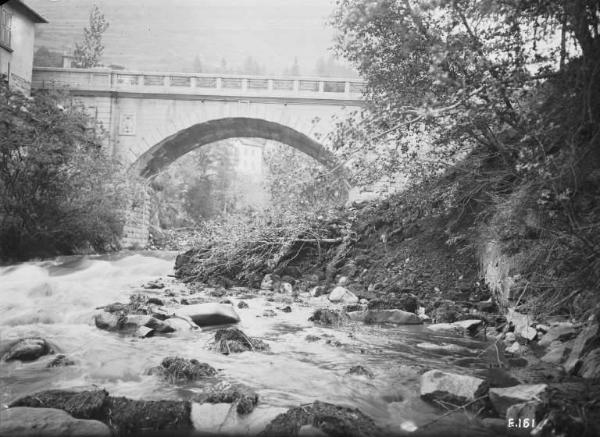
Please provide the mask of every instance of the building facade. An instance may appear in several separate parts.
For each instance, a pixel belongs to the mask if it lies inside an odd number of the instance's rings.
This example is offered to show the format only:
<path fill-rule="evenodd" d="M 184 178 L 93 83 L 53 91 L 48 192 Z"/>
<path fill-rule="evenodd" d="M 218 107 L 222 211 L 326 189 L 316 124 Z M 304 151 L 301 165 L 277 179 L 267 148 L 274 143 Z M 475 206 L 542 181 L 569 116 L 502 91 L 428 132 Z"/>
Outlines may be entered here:
<path fill-rule="evenodd" d="M 27 94 L 30 94 L 33 63 L 35 32 L 35 24 L 48 22 L 20 0 L 10 0 L 0 6 L 0 75 L 5 75 L 11 87 Z"/>

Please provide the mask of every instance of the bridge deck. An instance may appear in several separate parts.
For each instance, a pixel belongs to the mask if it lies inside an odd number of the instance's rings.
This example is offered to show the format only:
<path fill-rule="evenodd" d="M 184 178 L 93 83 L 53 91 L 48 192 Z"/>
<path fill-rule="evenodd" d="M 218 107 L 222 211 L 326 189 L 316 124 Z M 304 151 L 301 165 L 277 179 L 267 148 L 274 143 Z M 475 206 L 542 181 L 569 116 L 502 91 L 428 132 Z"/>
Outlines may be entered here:
<path fill-rule="evenodd" d="M 36 67 L 33 71 L 32 88 L 61 89 L 91 93 L 113 92 L 155 95 L 212 97 L 219 98 L 256 98 L 297 99 L 355 102 L 361 102 L 365 82 L 356 79 L 305 77 L 284 77 L 181 73 L 155 73 L 119 70 L 99 69 L 83 69 Z"/>

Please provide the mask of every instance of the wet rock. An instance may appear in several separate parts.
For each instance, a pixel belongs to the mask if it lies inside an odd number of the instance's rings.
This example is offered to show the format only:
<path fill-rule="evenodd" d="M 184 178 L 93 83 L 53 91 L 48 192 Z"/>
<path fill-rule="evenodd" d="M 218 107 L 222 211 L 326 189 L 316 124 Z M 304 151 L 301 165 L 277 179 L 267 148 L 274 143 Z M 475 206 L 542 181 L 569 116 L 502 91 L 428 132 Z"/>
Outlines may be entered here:
<path fill-rule="evenodd" d="M 323 295 L 327 294 L 326 287 L 324 286 L 314 286 L 310 291 L 310 295 L 313 297 L 319 297 Z"/>
<path fill-rule="evenodd" d="M 600 346 L 600 338 L 599 325 L 596 323 L 591 323 L 585 326 L 573 342 L 573 346 L 569 356 L 564 366 L 567 373 L 572 374 L 577 373 L 582 362 L 581 360 L 586 352 L 590 350 L 594 346 Z"/>
<path fill-rule="evenodd" d="M 36 337 L 29 338 L 24 338 L 19 340 L 12 344 L 5 354 L 2 356 L 1 361 L 11 361 L 15 360 L 24 361 L 32 361 L 37 359 L 42 356 L 54 353 L 54 350 L 48 342 L 42 338 Z"/>
<path fill-rule="evenodd" d="M 233 302 L 229 299 L 223 299 L 218 303 L 224 304 L 233 305 Z"/>
<path fill-rule="evenodd" d="M 280 279 L 279 275 L 275 274 L 266 274 L 263 279 L 260 285 L 260 289 L 263 290 L 275 290 L 278 286 Z"/>
<path fill-rule="evenodd" d="M 302 425 L 298 431 L 297 436 L 300 437 L 329 437 L 331 436 L 318 428 L 312 425 Z"/>
<path fill-rule="evenodd" d="M 154 336 L 155 332 L 153 329 L 143 326 L 139 326 L 136 330 L 134 334 L 135 337 L 142 338 L 148 338 Z"/>
<path fill-rule="evenodd" d="M 100 329 L 112 331 L 115 331 L 119 329 L 121 317 L 119 315 L 109 312 L 105 310 L 96 314 L 94 317 L 95 326 Z"/>
<path fill-rule="evenodd" d="M 485 370 L 485 378 L 489 384 L 490 388 L 502 388 L 515 386 L 521 384 L 521 381 L 520 381 L 504 369 L 497 367 L 492 367 Z"/>
<path fill-rule="evenodd" d="M 288 313 L 290 313 L 292 310 L 290 306 L 286 306 L 286 307 L 281 308 L 277 308 L 279 309 L 283 312 Z"/>
<path fill-rule="evenodd" d="M 153 401 L 134 400 L 123 397 L 109 397 L 110 415 L 110 422 L 116 430 L 118 435 L 124 435 L 138 433 L 142 430 L 149 433 L 159 431 L 165 435 L 169 435 L 169 431 L 189 431 L 193 429 L 193 425 L 191 419 L 191 403 L 186 401 L 173 401 L 169 400 Z"/>
<path fill-rule="evenodd" d="M 434 343 L 424 342 L 422 343 L 418 343 L 416 346 L 422 349 L 439 352 L 458 353 L 462 353 L 471 352 L 468 348 L 460 346 L 455 344 L 441 343 Z"/>
<path fill-rule="evenodd" d="M 405 293 L 399 297 L 394 298 L 376 299 L 371 300 L 368 304 L 368 309 L 398 309 L 414 313 L 416 313 L 418 306 L 418 299 L 413 295 L 409 293 Z"/>
<path fill-rule="evenodd" d="M 488 299 L 490 300 L 478 302 L 476 306 L 477 309 L 482 312 L 493 313 L 497 311 L 498 309 L 497 305 L 491 300 L 493 299 Z"/>
<path fill-rule="evenodd" d="M 567 344 L 560 341 L 553 341 L 549 346 L 546 354 L 541 357 L 541 361 L 551 364 L 560 364 L 565 356 L 567 349 Z"/>
<path fill-rule="evenodd" d="M 275 317 L 277 314 L 274 310 L 268 309 L 264 311 L 263 310 L 262 316 L 265 317 Z"/>
<path fill-rule="evenodd" d="M 10 404 L 9 408 L 18 407 L 51 408 L 63 410 L 72 416 L 79 419 L 95 419 L 103 421 L 107 413 L 107 407 L 108 393 L 104 390 L 100 390 L 76 392 L 63 390 L 48 390 L 20 398 Z"/>
<path fill-rule="evenodd" d="M 512 332 L 507 332 L 504 337 L 504 341 L 507 343 L 512 343 L 516 341 L 516 335 Z"/>
<path fill-rule="evenodd" d="M 244 301 L 240 301 L 237 306 L 238 306 L 239 309 L 244 309 L 249 308 L 249 305 Z"/>
<path fill-rule="evenodd" d="M 521 351 L 521 346 L 518 342 L 514 342 L 513 344 L 506 348 L 505 352 L 512 354 L 519 354 Z"/>
<path fill-rule="evenodd" d="M 159 298 L 155 297 L 150 297 L 147 302 L 148 304 L 152 304 L 160 306 L 164 306 L 165 304 L 163 300 Z"/>
<path fill-rule="evenodd" d="M 179 302 L 183 305 L 194 305 L 199 304 L 206 303 L 206 299 L 201 297 L 188 297 L 186 298 L 182 298 Z"/>
<path fill-rule="evenodd" d="M 359 437 L 371 437 L 383 435 L 383 431 L 377 427 L 372 419 L 359 410 L 323 402 L 316 401 L 311 405 L 305 405 L 292 408 L 285 413 L 279 415 L 258 435 L 263 437 L 280 436 L 291 436 L 298 435 L 300 429 L 306 426 L 314 427 L 327 435 L 336 436 Z M 306 427 L 303 432 L 307 431 Z"/>
<path fill-rule="evenodd" d="M 363 376 L 365 376 L 369 378 L 374 378 L 374 374 L 368 369 L 360 365 L 359 365 L 351 367 L 348 371 L 347 374 Z"/>
<path fill-rule="evenodd" d="M 143 288 L 148 289 L 161 289 L 165 288 L 165 284 L 159 279 L 158 280 L 152 281 L 150 281 L 142 286 Z"/>
<path fill-rule="evenodd" d="M 514 328 L 514 332 L 519 334 L 529 327 L 534 324 L 534 320 L 527 314 L 522 314 L 516 311 L 512 308 L 509 308 L 506 317 L 508 324 Z"/>
<path fill-rule="evenodd" d="M 214 376 L 218 373 L 213 367 L 206 363 L 201 363 L 194 359 L 189 360 L 181 357 L 167 357 L 162 361 L 160 366 L 154 367 L 148 370 L 147 374 L 157 375 L 170 382 L 175 383 L 183 381 L 195 381 L 201 379 L 209 378 Z"/>
<path fill-rule="evenodd" d="M 364 322 L 367 314 L 367 311 L 352 311 L 347 313 L 348 318 L 353 321 L 360 322 Z"/>
<path fill-rule="evenodd" d="M 75 362 L 64 355 L 63 354 L 59 354 L 49 362 L 46 366 L 48 368 L 59 367 L 63 367 L 75 365 Z"/>
<path fill-rule="evenodd" d="M 338 310 L 322 309 L 316 309 L 313 314 L 308 320 L 318 324 L 329 326 L 338 326 L 343 323 L 347 320 L 346 314 Z"/>
<path fill-rule="evenodd" d="M 305 338 L 306 341 L 309 342 L 315 342 L 320 340 L 320 338 L 319 336 L 311 335 L 307 335 Z"/>
<path fill-rule="evenodd" d="M 570 323 L 560 323 L 553 326 L 549 327 L 546 332 L 541 338 L 538 343 L 538 345 L 543 346 L 549 346 L 552 342 L 557 341 L 564 341 L 576 337 L 577 331 L 574 326 Z"/>
<path fill-rule="evenodd" d="M 238 353 L 246 351 L 266 351 L 271 349 L 268 344 L 259 339 L 249 337 L 240 330 L 236 328 L 228 328 L 226 329 L 220 329 L 215 333 L 213 349 L 223 354 L 227 355 L 231 353 Z"/>
<path fill-rule="evenodd" d="M 259 398 L 258 394 L 248 388 L 239 386 L 225 388 L 217 386 L 213 388 L 208 392 L 195 396 L 193 400 L 194 402 L 215 404 L 220 403 L 236 404 L 236 411 L 241 415 L 245 415 L 251 413 L 254 409 L 258 402 Z"/>
<path fill-rule="evenodd" d="M 537 336 L 537 331 L 535 328 L 531 327 L 525 327 L 527 328 L 523 328 L 520 332 L 521 337 L 525 338 L 526 340 L 530 341 L 534 340 Z"/>
<path fill-rule="evenodd" d="M 109 427 L 103 423 L 95 420 L 84 420 L 74 418 L 64 411 L 59 409 L 45 408 L 18 407 L 0 410 L 0 436 L 22 437 L 28 437 L 32 436 L 43 437 L 55 437 L 59 436 L 74 437 L 111 437 L 112 433 Z"/>
<path fill-rule="evenodd" d="M 489 398 L 496 412 L 502 417 L 506 416 L 506 413 L 509 407 L 513 405 L 523 403 L 539 400 L 540 396 L 547 390 L 548 386 L 545 384 L 522 384 L 520 385 L 503 388 L 491 388 L 489 391 Z"/>
<path fill-rule="evenodd" d="M 202 303 L 204 304 L 188 305 L 190 306 L 181 307 L 175 310 L 175 315 L 180 316 L 188 317 L 199 326 L 211 326 L 223 324 L 237 323 L 241 320 L 231 305 L 227 305 L 215 303 Z"/>
<path fill-rule="evenodd" d="M 293 286 L 288 282 L 282 282 L 280 285 L 279 290 L 281 293 L 292 294 L 293 292 Z"/>
<path fill-rule="evenodd" d="M 485 394 L 488 388 L 488 384 L 485 380 L 471 376 L 455 374 L 438 370 L 432 370 L 423 374 L 421 378 L 420 397 L 427 401 L 439 400 L 451 403 L 457 405 L 464 405 L 474 401 Z"/>
<path fill-rule="evenodd" d="M 401 324 L 422 324 L 422 321 L 416 314 L 401 310 L 395 309 L 388 310 L 367 310 L 365 317 L 364 322 L 370 324 L 386 323 Z"/>
<path fill-rule="evenodd" d="M 471 319 L 449 323 L 440 323 L 429 325 L 428 324 L 427 329 L 437 332 L 442 331 L 452 331 L 458 333 L 465 334 L 467 333 L 471 335 L 475 334 L 477 330 L 482 324 L 482 320 L 476 319 Z"/>
<path fill-rule="evenodd" d="M 596 378 L 600 378 L 600 348 L 591 351 L 584 357 L 582 363 L 581 368 L 579 371 L 579 375 L 585 378 L 591 379 Z"/>
<path fill-rule="evenodd" d="M 362 311 L 366 310 L 366 307 L 363 305 L 359 303 L 357 304 L 347 305 L 343 308 L 346 313 L 358 311 Z"/>
<path fill-rule="evenodd" d="M 331 292 L 328 297 L 329 301 L 334 302 L 338 302 L 346 304 L 351 304 L 358 303 L 359 300 L 358 297 L 344 287 L 340 286 L 336 286 Z"/>
<path fill-rule="evenodd" d="M 452 323 L 458 320 L 462 312 L 461 308 L 452 301 L 441 301 L 435 305 L 437 305 L 432 312 L 432 317 L 436 323 Z"/>

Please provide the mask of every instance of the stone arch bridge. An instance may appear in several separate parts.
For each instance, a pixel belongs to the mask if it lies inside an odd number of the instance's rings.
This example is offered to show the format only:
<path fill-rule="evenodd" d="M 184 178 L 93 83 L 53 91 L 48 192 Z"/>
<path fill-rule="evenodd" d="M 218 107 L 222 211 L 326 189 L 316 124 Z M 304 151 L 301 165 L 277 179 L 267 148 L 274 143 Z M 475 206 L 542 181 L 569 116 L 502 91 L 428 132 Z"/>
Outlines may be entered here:
<path fill-rule="evenodd" d="M 38 89 L 66 89 L 70 94 L 74 102 L 83 106 L 88 114 L 103 126 L 108 135 L 107 146 L 111 154 L 137 175 L 150 179 L 178 158 L 199 147 L 229 138 L 259 138 L 281 142 L 302 151 L 327 167 L 337 169 L 336 159 L 323 144 L 324 138 L 332 130 L 335 119 L 361 107 L 363 83 L 358 80 L 306 77 L 283 78 L 234 75 L 135 72 L 122 70 L 88 69 L 34 68 L 32 86 Z M 123 246 L 144 245 L 147 240 L 149 227 L 148 208 L 144 206 L 132 212 L 125 230 Z M 342 170 L 336 170 L 342 179 Z"/>

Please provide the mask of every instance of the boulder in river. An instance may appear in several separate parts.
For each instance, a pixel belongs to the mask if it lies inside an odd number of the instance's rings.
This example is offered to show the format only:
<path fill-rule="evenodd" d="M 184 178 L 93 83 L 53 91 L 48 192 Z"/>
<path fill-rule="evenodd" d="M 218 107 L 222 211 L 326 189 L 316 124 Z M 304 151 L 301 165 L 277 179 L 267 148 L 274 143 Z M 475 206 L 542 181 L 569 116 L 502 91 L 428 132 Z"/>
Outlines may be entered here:
<path fill-rule="evenodd" d="M 360 365 L 357 365 L 352 367 L 348 370 L 347 374 L 362 376 L 365 376 L 369 378 L 374 378 L 374 374 L 368 369 Z"/>
<path fill-rule="evenodd" d="M 23 437 L 28 437 L 32 436 L 41 437 L 55 437 L 59 436 L 72 437 L 112 437 L 111 429 L 105 424 L 96 420 L 88 420 L 76 419 L 63 410 L 51 408 L 16 407 L 7 409 L 0 410 L 0 436 Z"/>
<path fill-rule="evenodd" d="M 237 306 L 240 309 L 244 309 L 249 308 L 249 305 L 244 301 L 240 301 Z"/>
<path fill-rule="evenodd" d="M 316 309 L 313 314 L 308 320 L 314 322 L 318 324 L 330 326 L 338 326 L 345 322 L 348 318 L 346 314 L 341 311 L 337 310 L 325 309 Z"/>
<path fill-rule="evenodd" d="M 364 321 L 369 324 L 387 323 L 398 324 L 422 324 L 422 321 L 416 314 L 397 309 L 382 310 L 378 309 L 367 310 Z"/>
<path fill-rule="evenodd" d="M 259 339 L 249 337 L 240 330 L 236 328 L 229 328 L 225 329 L 219 329 L 215 334 L 213 349 L 223 354 L 227 355 L 231 353 L 238 353 L 246 351 L 266 351 L 270 349 L 268 344 Z"/>
<path fill-rule="evenodd" d="M 150 374 L 159 375 L 163 378 L 173 383 L 184 381 L 194 381 L 215 376 L 217 372 L 213 367 L 206 363 L 201 363 L 194 359 L 189 360 L 181 357 L 166 357 L 159 366 L 151 368 L 148 372 Z"/>
<path fill-rule="evenodd" d="M 46 366 L 47 368 L 58 367 L 63 367 L 75 365 L 75 362 L 66 356 L 62 354 L 59 354 L 50 361 Z"/>
<path fill-rule="evenodd" d="M 346 304 L 353 304 L 358 303 L 359 300 L 357 296 L 344 287 L 340 286 L 336 286 L 331 292 L 328 297 L 329 301 L 334 302 L 338 302 Z"/>
<path fill-rule="evenodd" d="M 485 395 L 488 389 L 488 385 L 486 381 L 476 377 L 451 373 L 438 370 L 432 370 L 423 374 L 421 378 L 420 397 L 428 401 L 439 400 L 449 402 L 456 405 L 466 405 Z"/>
<path fill-rule="evenodd" d="M 397 297 L 390 298 L 376 299 L 371 300 L 368 304 L 368 309 L 398 309 L 414 313 L 416 313 L 418 306 L 418 299 L 413 294 L 409 293 L 405 293 Z"/>
<path fill-rule="evenodd" d="M 264 437 L 277 436 L 294 436 L 299 435 L 300 430 L 308 426 L 322 431 L 325 435 L 355 437 L 371 437 L 383 435 L 383 431 L 377 427 L 373 420 L 358 409 L 345 407 L 324 402 L 316 401 L 312 404 L 295 407 L 275 417 L 259 435 Z"/>
<path fill-rule="evenodd" d="M 248 388 L 240 386 L 223 387 L 218 386 L 211 388 L 208 392 L 197 395 L 193 398 L 194 402 L 215 404 L 222 403 L 236 404 L 236 411 L 241 415 L 249 414 L 253 411 L 258 402 L 259 397 L 258 394 Z"/>
<path fill-rule="evenodd" d="M 509 407 L 516 404 L 539 400 L 539 398 L 549 387 L 545 384 L 522 384 L 503 388 L 491 388 L 489 391 L 489 398 L 494 408 L 501 417 L 504 417 Z"/>
<path fill-rule="evenodd" d="M 478 319 L 471 319 L 448 323 L 439 323 L 428 325 L 427 329 L 437 332 L 442 331 L 456 332 L 457 333 L 474 335 L 482 324 L 482 320 Z"/>
<path fill-rule="evenodd" d="M 123 319 L 119 315 L 105 310 L 95 314 L 94 319 L 95 324 L 97 328 L 110 331 L 115 331 L 119 329 L 121 319 Z"/>
<path fill-rule="evenodd" d="M 261 282 L 260 287 L 261 290 L 274 290 L 279 287 L 280 279 L 279 275 L 275 274 L 266 274 Z"/>
<path fill-rule="evenodd" d="M 178 308 L 174 311 L 176 316 L 188 317 L 199 326 L 212 326 L 216 325 L 238 323 L 240 320 L 239 316 L 235 311 L 232 305 L 221 304 L 217 303 L 204 303 L 202 304 L 190 305 Z"/>
<path fill-rule="evenodd" d="M 310 291 L 310 295 L 313 297 L 319 297 L 323 295 L 327 294 L 326 287 L 324 286 L 314 286 Z"/>
<path fill-rule="evenodd" d="M 75 418 L 82 419 L 89 419 L 104 420 L 106 413 L 106 403 L 108 399 L 108 393 L 104 390 L 94 390 L 77 392 L 61 390 L 48 390 L 19 398 L 10 404 L 10 408 L 17 407 L 54 408 L 65 411 Z"/>
<path fill-rule="evenodd" d="M 15 360 L 26 361 L 32 361 L 37 359 L 42 356 L 54 353 L 54 350 L 48 342 L 42 338 L 36 337 L 29 338 L 24 338 L 17 341 L 12 344 L 4 355 L 2 356 L 1 361 L 11 361 Z"/>

